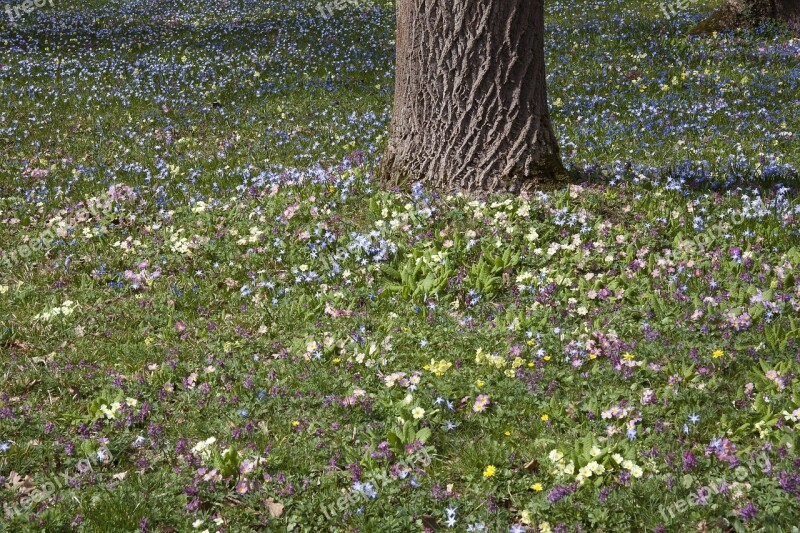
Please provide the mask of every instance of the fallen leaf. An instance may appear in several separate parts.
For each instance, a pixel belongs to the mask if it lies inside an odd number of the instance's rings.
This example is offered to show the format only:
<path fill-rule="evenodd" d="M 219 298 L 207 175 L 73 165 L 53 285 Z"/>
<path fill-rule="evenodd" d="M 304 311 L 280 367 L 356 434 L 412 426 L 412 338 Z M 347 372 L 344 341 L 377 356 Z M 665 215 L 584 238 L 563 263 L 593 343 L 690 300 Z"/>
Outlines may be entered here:
<path fill-rule="evenodd" d="M 270 498 L 265 501 L 265 504 L 270 514 L 273 518 L 277 518 L 281 516 L 284 509 L 284 505 L 280 503 L 273 500 L 273 498 Z"/>

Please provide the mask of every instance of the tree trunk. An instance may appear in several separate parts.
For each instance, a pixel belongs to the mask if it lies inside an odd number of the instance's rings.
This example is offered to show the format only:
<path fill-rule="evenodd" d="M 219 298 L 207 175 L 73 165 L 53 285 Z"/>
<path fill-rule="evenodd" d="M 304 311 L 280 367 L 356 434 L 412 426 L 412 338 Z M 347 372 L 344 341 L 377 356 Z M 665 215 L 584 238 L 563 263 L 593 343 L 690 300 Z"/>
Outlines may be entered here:
<path fill-rule="evenodd" d="M 517 193 L 524 190 L 555 187 L 567 180 L 548 114 L 544 60 L 544 17 L 543 0 L 397 0 L 397 60 L 394 111 L 387 148 L 381 166 L 381 175 L 386 183 L 400 186 L 419 181 L 435 188 Z"/>
<path fill-rule="evenodd" d="M 722 6 L 707 19 L 693 28 L 692 33 L 701 34 L 717 31 L 726 31 L 741 27 L 756 25 L 766 20 L 776 20 L 788 23 L 792 27 L 796 29 L 800 28 L 800 0 L 725 0 Z"/>

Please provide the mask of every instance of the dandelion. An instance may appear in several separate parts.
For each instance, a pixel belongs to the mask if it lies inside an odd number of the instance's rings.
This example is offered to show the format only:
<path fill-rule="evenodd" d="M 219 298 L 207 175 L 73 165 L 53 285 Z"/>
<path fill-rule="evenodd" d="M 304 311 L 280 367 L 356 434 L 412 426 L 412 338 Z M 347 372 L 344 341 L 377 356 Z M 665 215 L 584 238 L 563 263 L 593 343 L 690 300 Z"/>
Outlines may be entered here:
<path fill-rule="evenodd" d="M 489 478 L 495 475 L 496 471 L 496 467 L 493 465 L 487 465 L 483 472 L 483 476 L 486 478 Z"/>
<path fill-rule="evenodd" d="M 540 416 L 540 419 L 545 422 L 549 420 L 549 415 L 545 413 Z"/>
<path fill-rule="evenodd" d="M 723 351 L 718 349 L 713 352 L 712 356 L 716 359 L 720 358 L 724 356 L 724 352 Z"/>
<path fill-rule="evenodd" d="M 542 484 L 537 482 L 537 483 L 532 484 L 530 488 L 534 491 L 536 492 L 540 492 L 543 490 L 543 486 Z"/>

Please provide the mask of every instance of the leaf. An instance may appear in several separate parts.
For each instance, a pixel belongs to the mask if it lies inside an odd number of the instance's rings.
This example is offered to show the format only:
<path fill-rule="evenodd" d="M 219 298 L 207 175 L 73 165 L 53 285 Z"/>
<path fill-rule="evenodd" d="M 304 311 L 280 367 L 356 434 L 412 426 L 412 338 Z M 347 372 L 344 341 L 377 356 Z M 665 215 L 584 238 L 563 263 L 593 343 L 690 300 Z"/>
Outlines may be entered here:
<path fill-rule="evenodd" d="M 430 429 L 431 428 L 423 428 L 416 432 L 416 440 L 425 443 L 432 433 Z"/>
<path fill-rule="evenodd" d="M 422 522 L 425 528 L 429 530 L 436 530 L 440 528 L 436 518 L 430 515 L 424 515 L 422 518 Z"/>
<path fill-rule="evenodd" d="M 270 497 L 264 503 L 268 510 L 271 517 L 276 518 L 280 517 L 283 513 L 284 505 L 280 503 L 275 501 L 274 499 Z"/>

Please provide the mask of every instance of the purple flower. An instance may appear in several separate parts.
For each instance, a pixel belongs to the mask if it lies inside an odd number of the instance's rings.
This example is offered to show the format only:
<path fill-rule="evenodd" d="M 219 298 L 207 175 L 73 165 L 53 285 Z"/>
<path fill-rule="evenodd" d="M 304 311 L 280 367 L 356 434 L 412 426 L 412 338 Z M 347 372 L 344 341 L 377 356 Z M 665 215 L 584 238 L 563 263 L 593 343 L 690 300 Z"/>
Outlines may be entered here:
<path fill-rule="evenodd" d="M 753 519 L 758 515 L 758 511 L 752 502 L 749 502 L 748 504 L 741 508 L 737 510 L 737 512 L 744 522 L 749 521 Z"/>

